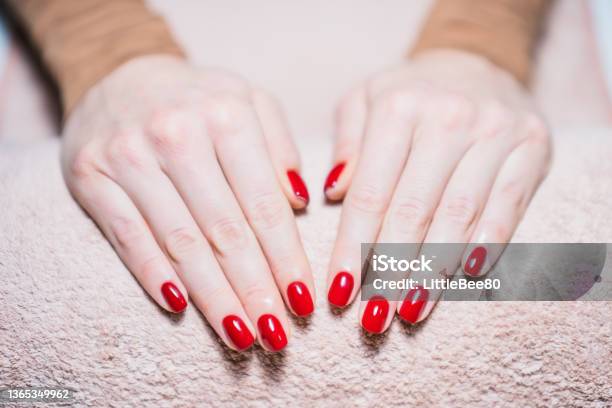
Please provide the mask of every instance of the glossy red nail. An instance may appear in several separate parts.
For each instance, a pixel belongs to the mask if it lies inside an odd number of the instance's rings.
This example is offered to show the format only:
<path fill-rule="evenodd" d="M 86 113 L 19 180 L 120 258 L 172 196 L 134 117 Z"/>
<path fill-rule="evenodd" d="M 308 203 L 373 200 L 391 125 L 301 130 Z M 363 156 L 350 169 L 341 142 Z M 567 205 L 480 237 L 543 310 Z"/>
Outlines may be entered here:
<path fill-rule="evenodd" d="M 287 345 L 287 338 L 283 328 L 279 320 L 274 316 L 270 314 L 265 314 L 260 317 L 258 321 L 258 328 L 261 334 L 263 343 L 268 349 L 272 349 L 274 351 L 279 351 Z"/>
<path fill-rule="evenodd" d="M 345 166 L 345 163 L 339 163 L 331 170 L 326 179 L 324 187 L 324 191 L 326 191 L 331 188 L 335 187 L 339 177 L 341 174 Z"/>
<path fill-rule="evenodd" d="M 238 350 L 244 350 L 252 346 L 255 340 L 254 337 L 244 322 L 240 317 L 233 315 L 228 315 L 223 319 L 222 324 L 226 333 Z"/>
<path fill-rule="evenodd" d="M 300 282 L 293 282 L 288 286 L 287 290 L 287 294 L 292 310 L 299 316 L 306 316 L 312 313 L 314 309 L 313 301 L 309 291 L 307 287 L 304 283 Z"/>
<path fill-rule="evenodd" d="M 427 302 L 429 294 L 427 289 L 420 286 L 417 286 L 409 291 L 400 309 L 399 314 L 405 321 L 412 323 L 416 323 L 418 320 L 422 310 Z"/>
<path fill-rule="evenodd" d="M 478 276 L 484 264 L 487 255 L 487 251 L 485 247 L 479 246 L 474 249 L 466 260 L 464 268 L 465 273 L 471 276 Z"/>
<path fill-rule="evenodd" d="M 337 274 L 334 279 L 330 287 L 328 294 L 328 301 L 335 306 L 342 307 L 346 306 L 350 298 L 354 285 L 354 280 L 351 274 L 343 271 Z"/>
<path fill-rule="evenodd" d="M 187 304 L 185 299 L 180 291 L 172 282 L 169 281 L 164 283 L 161 287 L 161 291 L 163 296 L 170 307 L 173 311 L 178 312 L 182 312 L 186 308 Z"/>
<path fill-rule="evenodd" d="M 293 190 L 296 197 L 305 202 L 306 206 L 309 202 L 309 194 L 306 186 L 303 180 L 299 174 L 294 170 L 287 171 L 287 176 L 289 180 Z"/>
<path fill-rule="evenodd" d="M 389 310 L 389 302 L 383 297 L 376 296 L 370 299 L 367 304 L 362 317 L 362 327 L 367 331 L 371 333 L 381 333 L 384 328 L 385 322 L 387 318 Z"/>

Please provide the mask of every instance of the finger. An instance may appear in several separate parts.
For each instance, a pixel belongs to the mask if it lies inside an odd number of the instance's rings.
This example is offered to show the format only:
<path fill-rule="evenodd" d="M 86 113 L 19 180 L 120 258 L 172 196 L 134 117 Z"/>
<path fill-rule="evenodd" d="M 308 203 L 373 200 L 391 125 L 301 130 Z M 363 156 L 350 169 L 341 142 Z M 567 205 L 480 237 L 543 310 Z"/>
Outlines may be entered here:
<path fill-rule="evenodd" d="M 277 182 L 255 112 L 251 107 L 240 101 L 232 99 L 224 99 L 207 108 L 208 115 L 207 119 L 208 131 L 212 134 L 216 153 L 226 178 L 262 249 L 287 305 L 297 314 L 306 315 L 314 310 L 314 286 L 311 271 L 298 232 L 293 213 Z M 231 116 L 222 112 L 232 112 Z M 239 162 L 234 159 L 241 158 Z"/>
<path fill-rule="evenodd" d="M 443 124 L 440 120 L 430 121 L 420 127 L 420 137 L 415 141 L 386 213 L 379 235 L 376 239 L 378 243 L 419 243 L 423 241 L 445 186 L 467 146 L 458 142 L 465 139 L 463 134 L 469 121 L 465 120 L 464 126 L 458 126 L 451 129 Z M 391 310 L 395 311 L 398 306 L 398 299 L 389 299 Z M 362 302 L 360 306 L 360 311 L 365 317 L 368 306 L 367 302 Z M 445 149 L 440 149 L 441 140 L 457 141 L 456 146 L 447 141 Z M 388 318 L 382 326 L 381 331 L 386 330 L 390 324 L 392 319 Z M 418 255 L 418 245 L 413 245 L 415 253 L 405 255 L 414 257 Z M 361 320 L 363 326 L 364 316 Z"/>
<path fill-rule="evenodd" d="M 328 277 L 328 301 L 338 307 L 344 307 L 353 299 L 359 288 L 361 281 L 361 266 L 360 243 L 375 241 L 385 212 L 409 151 L 416 117 L 416 100 L 393 95 L 395 99 L 384 100 L 373 107 L 368 123 L 362 151 L 353 180 L 344 202 L 338 233 L 331 259 Z"/>
<path fill-rule="evenodd" d="M 169 311 L 177 313 L 182 312 L 187 306 L 187 292 L 183 284 L 157 244 L 149 228 L 135 206 L 123 190 L 115 183 L 101 173 L 95 172 L 80 180 L 73 189 L 79 202 L 99 226 L 124 263 L 145 290 L 160 306 Z"/>
<path fill-rule="evenodd" d="M 427 248 L 431 256 L 435 254 L 431 271 L 422 271 L 415 277 L 420 283 L 425 279 L 452 277 L 457 270 L 464 248 L 485 204 L 502 163 L 517 142 L 512 135 L 515 130 L 512 125 L 487 138 L 480 138 L 465 154 L 455 169 L 446 186 L 436 209 L 424 240 L 425 243 L 432 243 Z M 434 287 L 427 294 L 427 302 L 418 306 L 423 309 L 418 313 L 416 322 L 426 319 L 438 300 L 443 291 Z M 398 306 L 398 312 L 403 312 L 399 315 L 412 323 L 407 316 L 414 317 L 417 313 L 411 309 L 412 298 Z M 423 287 L 420 294 L 424 297 L 427 290 Z M 471 132 L 478 132 L 478 129 L 471 128 Z M 448 242 L 448 245 L 435 245 Z"/>
<path fill-rule="evenodd" d="M 334 150 L 333 166 L 326 179 L 324 186 L 324 193 L 329 200 L 339 200 L 343 198 L 347 191 L 355 169 L 358 158 L 365 127 L 367 114 L 366 93 L 364 89 L 360 87 L 349 92 L 340 103 L 336 112 L 336 140 Z"/>
<path fill-rule="evenodd" d="M 299 154 L 291 137 L 288 125 L 279 103 L 269 94 L 260 90 L 254 90 L 252 94 L 252 100 L 260 122 L 263 134 L 265 138 L 269 154 L 279 182 L 287 198 L 294 209 L 304 209 L 308 204 L 310 199 L 307 187 L 300 174 L 300 161 Z"/>
<path fill-rule="evenodd" d="M 187 289 L 195 304 L 219 336 L 232 348 L 242 349 L 252 345 L 254 329 L 241 304 L 221 270 L 208 244 L 173 185 L 162 172 L 157 161 L 143 142 L 139 134 L 132 134 L 128 132 L 115 138 L 108 151 L 109 169 L 116 182 L 122 186 L 145 218 L 159 245 L 163 250 Z"/>
<path fill-rule="evenodd" d="M 527 140 L 513 151 L 503 165 L 494 184 L 486 205 L 469 241 L 470 243 L 466 249 L 463 258 L 463 271 L 468 275 L 477 277 L 485 275 L 497 261 L 512 236 L 541 180 L 545 177 L 550 154 L 546 137 L 536 137 Z"/>
<path fill-rule="evenodd" d="M 287 342 L 283 327 L 288 327 L 283 301 L 278 292 L 275 282 L 259 245 L 233 194 L 217 161 L 212 145 L 207 137 L 203 137 L 205 130 L 201 124 L 192 122 L 193 117 L 179 117 L 168 116 L 162 121 L 157 121 L 150 130 L 157 149 L 162 167 L 174 185 L 210 244 L 225 274 L 241 301 L 252 322 L 271 320 L 271 316 L 279 322 L 285 342 L 276 342 L 264 341 L 265 348 L 276 350 L 282 348 Z M 180 122 L 181 133 L 177 134 L 177 126 L 172 125 L 175 120 Z M 265 340 L 269 333 L 262 333 L 260 338 Z M 182 145 L 177 149 L 176 144 Z"/>

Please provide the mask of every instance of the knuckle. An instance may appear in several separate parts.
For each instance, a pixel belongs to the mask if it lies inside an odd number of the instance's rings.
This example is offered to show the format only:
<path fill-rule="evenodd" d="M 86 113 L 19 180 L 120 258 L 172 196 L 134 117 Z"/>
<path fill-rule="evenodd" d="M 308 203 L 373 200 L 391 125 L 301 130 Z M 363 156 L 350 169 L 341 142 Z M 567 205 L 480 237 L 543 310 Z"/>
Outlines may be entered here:
<path fill-rule="evenodd" d="M 245 248 L 248 242 L 247 225 L 245 221 L 234 218 L 224 218 L 214 223 L 209 230 L 209 240 L 215 251 L 223 256 L 230 250 L 237 250 Z"/>
<path fill-rule="evenodd" d="M 146 228 L 140 223 L 134 220 L 123 217 L 119 217 L 111 221 L 110 225 L 110 229 L 112 236 L 112 241 L 122 250 L 128 251 L 137 245 L 136 243 L 142 240 L 147 232 Z"/>
<path fill-rule="evenodd" d="M 481 119 L 483 123 L 483 129 L 482 134 L 484 138 L 491 138 L 507 132 L 513 128 L 514 128 L 516 121 L 516 113 L 511 108 L 500 102 L 496 101 L 489 101 L 484 104 L 481 109 Z"/>
<path fill-rule="evenodd" d="M 146 166 L 147 162 L 147 158 L 142 146 L 138 141 L 139 135 L 132 131 L 121 131 L 114 134 L 107 146 L 107 158 L 111 166 L 119 167 L 142 168 Z"/>
<path fill-rule="evenodd" d="M 297 265 L 299 263 L 300 257 L 299 249 L 295 248 L 294 243 L 287 239 L 283 245 L 278 247 L 275 251 L 273 257 L 270 257 L 269 262 L 268 260 L 270 270 L 272 271 L 273 275 L 279 275 L 286 271 L 287 271 L 287 265 Z"/>
<path fill-rule="evenodd" d="M 96 172 L 97 167 L 95 163 L 95 157 L 89 149 L 83 148 L 76 153 L 72 159 L 70 163 L 69 170 L 69 174 L 73 177 L 79 179 L 83 179 L 87 178 L 91 175 Z"/>
<path fill-rule="evenodd" d="M 414 93 L 406 89 L 393 89 L 382 92 L 375 100 L 375 103 L 384 114 L 389 116 L 404 117 L 410 117 L 415 114 L 418 104 L 418 99 Z"/>
<path fill-rule="evenodd" d="M 205 101 L 204 111 L 208 127 L 212 134 L 233 134 L 237 133 L 245 127 L 249 119 L 250 105 L 245 99 L 239 96 L 227 93 L 221 93 Z"/>
<path fill-rule="evenodd" d="M 165 249 L 169 256 L 174 262 L 179 263 L 183 260 L 191 256 L 203 247 L 203 242 L 198 231 L 192 228 L 186 227 L 179 228 L 169 233 L 164 242 Z"/>
<path fill-rule="evenodd" d="M 190 145 L 188 126 L 189 119 L 185 113 L 173 109 L 156 112 L 151 118 L 149 128 L 149 132 L 153 143 L 157 149 L 165 153 L 183 153 L 189 151 Z"/>
<path fill-rule="evenodd" d="M 513 231 L 511 223 L 501 221 L 492 219 L 482 221 L 482 231 L 486 231 L 489 242 L 495 242 L 497 243 L 508 242 L 511 237 L 512 231 Z"/>
<path fill-rule="evenodd" d="M 154 256 L 143 262 L 138 271 L 140 274 L 140 279 L 146 280 L 153 277 L 161 271 L 164 271 L 166 268 L 166 264 L 167 260 L 166 260 L 161 256 Z"/>
<path fill-rule="evenodd" d="M 200 77 L 210 90 L 221 90 L 239 95 L 248 95 L 251 89 L 248 81 L 242 76 L 236 73 L 223 70 L 219 68 L 209 68 L 204 71 L 199 73 Z"/>
<path fill-rule="evenodd" d="M 467 227 L 471 226 L 475 220 L 478 210 L 478 206 L 473 199 L 463 196 L 457 196 L 449 199 L 449 200 L 442 204 L 441 209 L 443 218 L 455 224 Z"/>
<path fill-rule="evenodd" d="M 525 119 L 525 126 L 527 138 L 531 141 L 537 143 L 541 143 L 547 145 L 550 137 L 550 132 L 548 126 L 542 118 L 535 114 L 529 113 Z"/>
<path fill-rule="evenodd" d="M 435 111 L 434 115 L 438 116 L 440 121 L 448 128 L 452 130 L 457 129 L 464 129 L 472 125 L 475 117 L 476 107 L 474 102 L 464 95 L 453 93 L 445 93 L 439 96 L 439 103 L 431 105 Z"/>
<path fill-rule="evenodd" d="M 382 214 L 386 208 L 386 203 L 383 194 L 376 188 L 370 185 L 362 185 L 353 190 L 350 191 L 348 199 L 348 203 L 350 207 L 359 211 L 367 213 Z"/>
<path fill-rule="evenodd" d="M 233 94 L 242 96 L 246 96 L 251 92 L 251 87 L 248 81 L 243 77 L 237 74 L 233 73 L 225 73 L 223 80 L 223 87 Z"/>
<path fill-rule="evenodd" d="M 503 202 L 511 206 L 515 210 L 519 212 L 526 207 L 527 201 L 527 193 L 523 184 L 523 183 L 516 181 L 509 181 L 501 187 L 501 193 Z"/>
<path fill-rule="evenodd" d="M 218 307 L 220 301 L 224 302 L 228 299 L 230 299 L 235 295 L 228 288 L 221 285 L 211 285 L 210 279 L 203 284 L 190 288 L 190 294 L 197 303 L 198 308 L 204 315 Z"/>
<path fill-rule="evenodd" d="M 251 201 L 249 214 L 253 224 L 258 227 L 269 229 L 276 227 L 283 223 L 285 221 L 286 207 L 288 205 L 280 195 L 271 192 L 266 193 L 261 193 L 253 199 Z"/>
<path fill-rule="evenodd" d="M 372 74 L 366 79 L 364 84 L 367 92 L 370 96 L 380 93 L 389 88 L 389 85 L 392 81 L 394 77 L 392 72 L 385 71 Z"/>
<path fill-rule="evenodd" d="M 394 205 L 390 212 L 390 221 L 393 227 L 405 232 L 425 229 L 429 223 L 432 211 L 426 203 L 425 201 L 415 197 L 403 197 Z"/>
<path fill-rule="evenodd" d="M 242 301 L 243 299 L 243 304 L 254 304 L 261 303 L 262 300 L 270 298 L 270 294 L 268 290 L 259 282 L 250 282 L 245 288 L 241 295 Z"/>

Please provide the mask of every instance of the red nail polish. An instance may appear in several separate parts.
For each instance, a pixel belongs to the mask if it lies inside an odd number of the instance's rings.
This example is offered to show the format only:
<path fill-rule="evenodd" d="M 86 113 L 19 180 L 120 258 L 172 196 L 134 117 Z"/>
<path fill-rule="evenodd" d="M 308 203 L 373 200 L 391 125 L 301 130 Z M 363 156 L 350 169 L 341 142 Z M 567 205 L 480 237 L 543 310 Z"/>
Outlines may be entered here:
<path fill-rule="evenodd" d="M 279 320 L 274 316 L 270 314 L 265 314 L 260 317 L 258 321 L 258 327 L 262 337 L 262 341 L 264 342 L 266 347 L 275 351 L 279 351 L 287 345 L 287 339 L 283 328 Z"/>
<path fill-rule="evenodd" d="M 312 313 L 314 309 L 312 298 L 309 291 L 307 287 L 304 283 L 300 282 L 293 282 L 288 286 L 287 290 L 287 294 L 292 310 L 299 316 L 306 316 Z"/>
<path fill-rule="evenodd" d="M 178 312 L 182 312 L 186 308 L 187 304 L 185 299 L 180 291 L 172 282 L 169 281 L 164 283 L 161 287 L 161 291 L 163 296 L 170 307 L 173 311 Z"/>
<path fill-rule="evenodd" d="M 429 295 L 428 290 L 420 286 L 417 286 L 409 291 L 400 309 L 399 314 L 404 320 L 411 323 L 415 323 L 418 321 L 420 314 L 426 303 Z"/>
<path fill-rule="evenodd" d="M 339 177 L 343 170 L 345 166 L 345 163 L 339 163 L 331 170 L 326 179 L 324 187 L 324 191 L 326 191 L 331 188 L 335 187 Z"/>
<path fill-rule="evenodd" d="M 479 275 L 486 258 L 487 252 L 485 247 L 479 246 L 474 249 L 469 256 L 465 263 L 464 268 L 465 273 L 471 276 L 477 276 Z"/>
<path fill-rule="evenodd" d="M 328 301 L 332 304 L 338 307 L 342 307 L 346 306 L 350 298 L 354 285 L 354 280 L 351 274 L 344 271 L 337 274 L 332 283 L 329 290 L 328 297 Z"/>
<path fill-rule="evenodd" d="M 385 322 L 387 318 L 389 310 L 389 303 L 384 297 L 376 296 L 370 299 L 367 304 L 362 319 L 362 327 L 367 331 L 371 333 L 381 333 L 384 328 Z"/>
<path fill-rule="evenodd" d="M 305 204 L 309 204 L 309 194 L 306 186 L 300 175 L 294 170 L 287 171 L 287 176 L 289 180 L 295 195 L 301 200 L 305 202 Z"/>
<path fill-rule="evenodd" d="M 237 348 L 241 351 L 250 347 L 255 341 L 254 337 L 242 319 L 234 315 L 228 315 L 223 319 L 222 324 L 228 336 Z"/>

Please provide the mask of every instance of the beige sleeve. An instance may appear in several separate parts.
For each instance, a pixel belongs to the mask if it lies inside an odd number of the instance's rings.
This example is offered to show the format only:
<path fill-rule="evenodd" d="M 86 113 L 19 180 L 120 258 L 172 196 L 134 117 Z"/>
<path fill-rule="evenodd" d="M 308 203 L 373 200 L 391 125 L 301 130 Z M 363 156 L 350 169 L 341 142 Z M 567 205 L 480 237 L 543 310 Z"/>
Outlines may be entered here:
<path fill-rule="evenodd" d="M 533 52 L 539 38 L 543 23 L 552 0 L 437 0 L 411 53 L 416 55 L 426 50 L 436 48 L 451 48 L 460 49 L 480 54 L 511 73 L 523 84 L 527 84 L 531 69 Z"/>
<path fill-rule="evenodd" d="M 170 31 L 162 18 L 149 10 L 143 0 L 7 0 L 10 6 L 20 20 L 50 73 L 57 83 L 61 94 L 64 115 L 70 112 L 78 101 L 91 86 L 120 65 L 132 58 L 143 55 L 162 53 L 183 57 L 184 53 L 174 40 Z"/>

